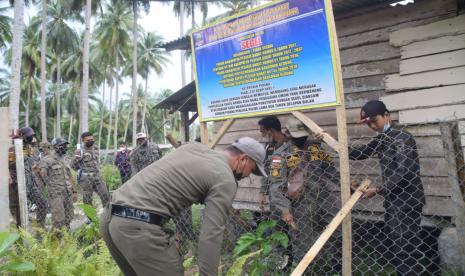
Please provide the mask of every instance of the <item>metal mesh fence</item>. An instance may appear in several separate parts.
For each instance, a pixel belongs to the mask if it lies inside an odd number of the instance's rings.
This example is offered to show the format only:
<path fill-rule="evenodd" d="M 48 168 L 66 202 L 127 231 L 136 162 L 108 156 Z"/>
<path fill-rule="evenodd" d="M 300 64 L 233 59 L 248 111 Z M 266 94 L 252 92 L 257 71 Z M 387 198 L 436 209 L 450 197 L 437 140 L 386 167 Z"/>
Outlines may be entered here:
<path fill-rule="evenodd" d="M 465 229 L 463 213 L 465 176 L 464 158 L 465 142 L 465 124 L 459 120 L 446 123 L 435 123 L 403 127 L 395 126 L 385 133 L 372 137 L 359 137 L 350 141 L 350 170 L 353 189 L 363 180 L 371 179 L 371 186 L 352 210 L 352 274 L 357 275 L 442 275 L 461 275 L 460 246 L 464 245 Z M 272 156 L 269 175 L 266 207 L 263 211 L 258 207 L 258 185 L 238 189 L 251 194 L 249 202 L 253 208 L 233 209 L 231 218 L 225 229 L 220 269 L 221 274 L 231 270 L 241 256 L 250 255 L 241 265 L 240 274 L 259 275 L 288 275 L 319 237 L 329 223 L 341 208 L 338 154 L 313 137 L 301 146 L 291 145 L 283 151 Z M 24 150 L 24 163 L 29 219 L 41 227 L 50 228 L 52 223 L 47 214 L 51 214 L 49 185 L 39 175 L 36 167 L 41 158 L 33 151 Z M 195 205 L 168 224 L 175 233 L 178 248 L 185 261 L 186 274 L 194 275 L 198 271 L 195 264 L 198 238 L 202 221 L 202 205 Z M 342 275 L 342 231 L 340 225 L 305 272 L 309 275 Z M 131 176 L 129 152 L 119 151 L 112 162 L 118 170 L 112 169 L 113 174 L 119 174 L 123 183 Z M 10 186 L 10 208 L 14 219 L 20 205 L 14 180 Z M 75 211 L 73 220 L 82 219 L 83 215 Z"/>

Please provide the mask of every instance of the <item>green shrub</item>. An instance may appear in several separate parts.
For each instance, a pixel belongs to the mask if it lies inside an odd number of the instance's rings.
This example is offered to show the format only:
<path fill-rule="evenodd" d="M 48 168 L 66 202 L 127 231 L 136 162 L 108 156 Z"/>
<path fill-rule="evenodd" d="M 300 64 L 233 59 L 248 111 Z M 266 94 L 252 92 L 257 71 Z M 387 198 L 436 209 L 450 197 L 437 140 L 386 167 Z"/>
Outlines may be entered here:
<path fill-rule="evenodd" d="M 107 185 L 109 189 L 110 190 L 114 190 L 121 186 L 122 184 L 119 171 L 117 167 L 111 164 L 107 164 L 101 167 L 101 174 L 104 181 Z"/>

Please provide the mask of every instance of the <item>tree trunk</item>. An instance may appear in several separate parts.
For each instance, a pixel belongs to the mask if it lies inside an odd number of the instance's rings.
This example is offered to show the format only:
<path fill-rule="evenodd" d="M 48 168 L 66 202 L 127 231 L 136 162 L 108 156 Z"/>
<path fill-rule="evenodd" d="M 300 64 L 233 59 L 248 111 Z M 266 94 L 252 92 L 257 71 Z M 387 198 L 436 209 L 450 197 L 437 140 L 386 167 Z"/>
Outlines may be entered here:
<path fill-rule="evenodd" d="M 126 123 L 124 133 L 124 137 L 123 141 L 126 142 L 127 136 L 129 125 L 131 111 L 129 108 L 128 111 L 126 119 Z"/>
<path fill-rule="evenodd" d="M 102 112 L 99 129 L 99 134 L 98 146 L 99 150 L 101 146 L 103 123 L 105 115 L 105 81 L 106 83 L 105 79 L 103 83 L 102 101 Z"/>
<path fill-rule="evenodd" d="M 73 115 L 70 115 L 70 121 L 69 128 L 68 139 L 67 141 L 71 143 L 72 134 L 73 124 Z"/>
<path fill-rule="evenodd" d="M 194 1 L 192 1 L 191 4 L 191 17 L 192 30 L 194 30 L 195 26 L 195 10 Z M 195 70 L 194 69 L 194 60 L 192 56 L 195 53 L 192 53 L 191 56 L 190 61 L 191 59 L 191 81 L 195 80 L 194 79 Z"/>
<path fill-rule="evenodd" d="M 109 119 L 109 123 L 107 133 L 107 137 L 106 150 L 108 151 L 110 143 L 111 134 L 112 134 L 111 130 L 112 126 L 112 114 L 113 116 L 112 109 L 112 98 L 113 88 L 114 87 L 110 86 L 110 97 L 109 102 L 110 100 L 109 107 L 110 116 Z M 105 153 L 105 161 L 106 159 L 107 153 L 106 155 Z"/>
<path fill-rule="evenodd" d="M 133 123 L 132 132 L 133 136 L 132 139 L 132 143 L 135 148 L 136 144 L 137 122 L 138 115 L 137 112 L 137 40 L 138 42 L 137 25 L 138 9 L 136 1 L 133 1 L 133 12 L 134 16 L 133 31 L 133 54 L 132 58 L 133 72 L 132 77 L 133 109 Z"/>
<path fill-rule="evenodd" d="M 22 49 L 22 45 L 24 9 L 24 0 L 14 0 L 14 20 L 13 31 L 12 52 L 11 75 L 11 90 L 9 99 L 10 121 L 10 129 L 14 130 L 19 128 L 19 119 L 20 97 L 21 87 L 20 89 L 21 67 Z"/>
<path fill-rule="evenodd" d="M 142 127 L 145 126 L 145 122 L 147 102 L 148 86 L 148 77 L 147 75 L 145 82 L 145 90 L 144 101 L 142 117 L 141 130 L 142 132 Z"/>
<path fill-rule="evenodd" d="M 41 99 L 40 104 L 40 108 L 41 130 L 41 141 L 47 141 L 47 135 L 46 112 L 45 90 L 46 80 L 46 31 L 47 9 L 47 0 L 42 0 L 42 12 L 41 33 L 41 45 L 40 49 L 41 53 L 40 69 L 41 75 L 40 73 L 41 80 L 40 95 Z"/>
<path fill-rule="evenodd" d="M 115 80 L 116 84 L 115 106 L 115 119 L 114 138 L 114 147 L 115 153 L 118 148 L 118 133 L 119 109 L 119 105 L 118 101 L 119 97 L 119 82 L 118 77 L 120 76 L 117 76 Z M 118 69 L 118 60 L 116 63 Z"/>
<path fill-rule="evenodd" d="M 61 137 L 61 92 L 62 87 L 61 82 L 61 58 L 59 55 L 57 58 L 57 93 L 56 97 L 57 107 L 57 119 L 56 117 L 57 135 L 59 137 Z"/>
<path fill-rule="evenodd" d="M 31 84 L 29 81 L 27 93 L 27 98 L 25 116 L 25 126 L 29 126 L 29 121 L 30 113 L 29 115 L 30 111 L 29 113 L 30 108 L 31 92 Z"/>
<path fill-rule="evenodd" d="M 79 112 L 80 120 L 80 132 L 88 131 L 88 98 L 89 76 L 89 40 L 90 34 L 91 12 L 91 0 L 86 0 L 85 13 L 85 30 L 84 34 L 83 57 L 83 74 L 81 86 L 80 97 L 80 114 Z"/>
<path fill-rule="evenodd" d="M 181 75 L 182 85 L 183 87 L 186 85 L 186 81 L 185 62 L 186 64 L 185 52 L 186 51 L 182 50 L 180 51 L 181 57 Z M 184 33 L 184 3 L 182 0 L 180 3 L 180 37 L 183 37 Z"/>
<path fill-rule="evenodd" d="M 163 132 L 164 144 L 167 144 L 166 135 L 167 135 L 166 128 L 166 114 L 165 110 L 161 111 L 164 113 L 162 113 L 163 119 Z"/>

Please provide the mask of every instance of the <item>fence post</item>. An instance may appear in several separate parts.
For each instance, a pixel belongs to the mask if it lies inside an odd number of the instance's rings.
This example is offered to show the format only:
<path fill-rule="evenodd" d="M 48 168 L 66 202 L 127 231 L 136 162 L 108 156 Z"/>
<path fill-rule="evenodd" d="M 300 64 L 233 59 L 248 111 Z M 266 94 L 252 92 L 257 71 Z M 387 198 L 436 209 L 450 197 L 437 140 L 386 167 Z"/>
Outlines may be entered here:
<path fill-rule="evenodd" d="M 442 124 L 440 128 L 441 128 L 441 133 L 443 137 L 446 158 L 448 165 L 448 174 L 450 186 L 452 194 L 451 198 L 455 209 L 455 221 L 458 239 L 459 241 L 459 250 L 461 251 L 462 261 L 462 266 L 465 270 L 465 205 L 464 198 L 461 192 L 460 187 L 458 176 L 455 150 L 453 138 L 453 128 L 451 124 Z"/>
<path fill-rule="evenodd" d="M 25 177 L 24 159 L 23 150 L 23 143 L 22 139 L 15 139 L 14 141 L 16 166 L 18 191 L 19 205 L 20 212 L 21 224 L 24 229 L 29 229 L 28 211 L 27 196 Z"/>
<path fill-rule="evenodd" d="M 9 180 L 8 157 L 8 152 L 10 145 L 8 123 L 2 123 L 0 126 L 0 231 L 7 231 L 9 228 L 10 217 L 9 206 Z M 8 108 L 4 107 L 0 107 L 0 120 L 3 122 L 9 122 L 9 117 Z"/>

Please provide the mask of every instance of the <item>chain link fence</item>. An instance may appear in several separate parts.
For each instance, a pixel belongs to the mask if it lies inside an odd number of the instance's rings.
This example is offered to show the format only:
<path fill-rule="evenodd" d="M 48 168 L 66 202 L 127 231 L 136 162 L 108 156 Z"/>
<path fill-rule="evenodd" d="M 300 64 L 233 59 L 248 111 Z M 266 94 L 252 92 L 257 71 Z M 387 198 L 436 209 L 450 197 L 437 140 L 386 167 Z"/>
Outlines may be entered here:
<path fill-rule="evenodd" d="M 465 138 L 465 125 L 463 121 L 454 120 L 447 123 L 434 123 L 393 128 L 385 134 L 380 134 L 376 137 L 364 137 L 352 138 L 350 142 L 350 170 L 353 189 L 364 179 L 372 180 L 370 188 L 352 210 L 352 275 L 463 275 L 461 254 L 465 241 L 464 204 L 465 168 L 464 164 Z M 235 270 L 239 259 L 245 259 L 240 265 L 239 275 L 288 275 L 315 242 L 342 206 L 340 199 L 339 161 L 337 153 L 322 143 L 320 148 L 316 140 L 300 148 L 294 147 L 278 161 L 272 159 L 270 176 L 281 181 L 281 185 L 272 185 L 268 193 L 267 203 L 263 211 L 258 206 L 258 196 L 261 179 L 257 178 L 246 179 L 240 182 L 231 218 L 225 229 L 220 269 L 221 273 Z M 27 198 L 28 219 L 37 226 L 51 228 L 47 186 L 37 173 L 38 151 L 23 150 L 24 160 L 26 196 L 15 197 L 15 182 L 10 185 L 10 205 L 13 223 L 20 205 L 19 198 Z M 196 247 L 202 222 L 202 205 L 195 205 L 183 212 L 168 225 L 175 232 L 178 248 L 185 261 L 186 274 L 193 275 L 197 272 L 196 263 Z M 305 272 L 309 275 L 342 275 L 342 231 L 340 225 Z M 108 174 L 120 174 L 118 181 L 129 179 L 130 172 L 127 152 L 119 151 L 114 159 L 107 161 L 115 165 Z M 14 172 L 16 165 L 14 160 L 10 160 L 10 172 Z M 283 220 L 282 214 L 286 208 L 291 216 Z M 82 214 L 75 210 L 74 220 L 82 219 Z"/>

